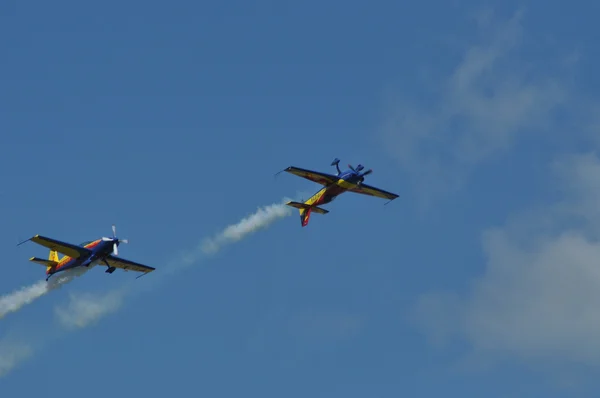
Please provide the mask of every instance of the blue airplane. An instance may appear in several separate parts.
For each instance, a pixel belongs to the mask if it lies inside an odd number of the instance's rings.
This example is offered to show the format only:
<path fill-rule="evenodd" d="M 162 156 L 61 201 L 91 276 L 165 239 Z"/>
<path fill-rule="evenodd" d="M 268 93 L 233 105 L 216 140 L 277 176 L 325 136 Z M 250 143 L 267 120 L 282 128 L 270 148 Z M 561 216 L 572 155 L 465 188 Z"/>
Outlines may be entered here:
<path fill-rule="evenodd" d="M 308 225 L 311 212 L 322 214 L 327 214 L 329 211 L 318 206 L 329 203 L 342 193 L 347 192 L 351 192 L 388 199 L 391 201 L 397 198 L 397 194 L 392 193 L 364 184 L 365 177 L 373 172 L 372 168 L 362 173 L 361 171 L 365 168 L 360 164 L 355 168 L 349 164 L 349 169 L 344 171 L 340 171 L 339 164 L 340 160 L 337 157 L 330 165 L 336 167 L 337 173 L 335 176 L 330 174 L 299 168 L 292 166 L 282 170 L 320 184 L 324 186 L 315 194 L 303 203 L 291 201 L 285 204 L 299 209 L 302 228 Z"/>
<path fill-rule="evenodd" d="M 91 241 L 85 242 L 79 245 L 75 245 L 39 235 L 36 235 L 31 238 L 19 243 L 17 246 L 30 241 L 49 248 L 50 252 L 48 260 L 35 257 L 30 257 L 30 261 L 46 266 L 47 281 L 53 274 L 77 267 L 89 267 L 97 264 L 102 263 L 108 267 L 105 272 L 111 274 L 118 268 L 128 271 L 133 271 L 142 272 L 142 276 L 155 270 L 155 268 L 140 264 L 118 257 L 118 247 L 120 243 L 129 243 L 124 239 L 120 239 L 116 237 L 116 226 L 112 225 L 113 237 L 104 237 Z M 58 252 L 64 255 L 60 260 L 58 256 Z"/>

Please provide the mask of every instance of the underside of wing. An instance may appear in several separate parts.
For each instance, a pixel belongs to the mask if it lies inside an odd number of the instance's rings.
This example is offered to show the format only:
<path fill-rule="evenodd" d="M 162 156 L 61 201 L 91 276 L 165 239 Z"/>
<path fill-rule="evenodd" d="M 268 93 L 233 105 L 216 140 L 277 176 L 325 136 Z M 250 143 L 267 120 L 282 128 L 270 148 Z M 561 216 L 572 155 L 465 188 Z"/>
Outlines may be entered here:
<path fill-rule="evenodd" d="M 325 186 L 329 185 L 338 181 L 338 177 L 328 174 L 290 166 L 283 171 L 287 172 L 309 180 L 320 184 Z"/>
<path fill-rule="evenodd" d="M 392 200 L 396 199 L 399 195 L 392 193 L 364 184 L 360 184 L 353 188 L 348 191 L 352 192 L 382 198 Z"/>
<path fill-rule="evenodd" d="M 155 270 L 155 268 L 151 267 L 141 264 L 137 263 L 121 258 L 110 255 L 105 259 L 108 264 L 112 267 L 123 269 L 129 271 L 134 271 L 138 272 L 147 273 Z"/>
<path fill-rule="evenodd" d="M 91 252 L 89 249 L 53 239 L 39 235 L 37 235 L 29 239 L 38 244 L 46 247 L 50 249 L 58 252 L 72 258 L 76 258 L 90 254 Z"/>

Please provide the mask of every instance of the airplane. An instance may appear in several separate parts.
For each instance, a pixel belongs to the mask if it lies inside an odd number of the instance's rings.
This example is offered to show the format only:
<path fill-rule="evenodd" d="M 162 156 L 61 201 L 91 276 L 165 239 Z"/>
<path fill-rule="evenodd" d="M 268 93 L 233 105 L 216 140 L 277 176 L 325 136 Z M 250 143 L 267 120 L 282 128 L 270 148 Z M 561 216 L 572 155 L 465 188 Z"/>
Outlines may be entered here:
<path fill-rule="evenodd" d="M 120 243 L 128 243 L 127 239 L 118 239 L 116 236 L 116 226 L 112 225 L 113 237 L 104 237 L 91 241 L 84 242 L 79 245 L 75 245 L 39 235 L 36 235 L 31 238 L 19 243 L 17 246 L 30 241 L 46 247 L 50 249 L 48 260 L 35 257 L 30 257 L 30 261 L 46 266 L 47 281 L 53 275 L 57 273 L 78 267 L 89 267 L 102 263 L 108 267 L 105 272 L 111 274 L 118 268 L 135 271 L 144 273 L 137 278 L 155 270 L 155 268 L 140 264 L 118 257 L 118 247 Z M 59 253 L 65 255 L 60 260 L 58 254 Z"/>
<path fill-rule="evenodd" d="M 318 172 L 291 166 L 283 170 L 296 175 L 320 184 L 324 186 L 315 194 L 303 203 L 292 201 L 285 204 L 299 209 L 302 228 L 308 225 L 311 212 L 322 214 L 327 214 L 329 211 L 318 206 L 332 202 L 336 197 L 345 192 L 352 192 L 372 196 L 389 199 L 388 203 L 400 196 L 363 183 L 365 176 L 373 172 L 372 168 L 362 173 L 360 172 L 365 168 L 360 164 L 355 168 L 349 164 L 349 169 L 342 172 L 339 167 L 339 159 L 335 158 L 331 165 L 336 167 L 337 173 L 335 176 L 327 173 Z"/>

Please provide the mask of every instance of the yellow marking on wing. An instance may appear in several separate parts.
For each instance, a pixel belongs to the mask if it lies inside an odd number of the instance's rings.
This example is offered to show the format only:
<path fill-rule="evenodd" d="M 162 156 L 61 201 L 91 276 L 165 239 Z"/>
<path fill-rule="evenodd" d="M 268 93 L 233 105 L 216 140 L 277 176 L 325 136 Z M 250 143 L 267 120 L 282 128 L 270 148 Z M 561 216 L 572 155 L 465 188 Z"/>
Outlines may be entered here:
<path fill-rule="evenodd" d="M 349 182 L 342 179 L 340 179 L 335 183 L 339 186 L 345 189 L 351 189 L 357 186 L 356 184 L 352 183 Z"/>

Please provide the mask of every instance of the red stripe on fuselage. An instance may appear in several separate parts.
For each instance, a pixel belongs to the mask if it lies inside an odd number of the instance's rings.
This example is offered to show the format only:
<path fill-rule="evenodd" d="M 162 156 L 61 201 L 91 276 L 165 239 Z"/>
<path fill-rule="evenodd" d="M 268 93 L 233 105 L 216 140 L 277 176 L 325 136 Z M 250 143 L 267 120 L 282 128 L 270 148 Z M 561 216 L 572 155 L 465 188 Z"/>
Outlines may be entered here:
<path fill-rule="evenodd" d="M 331 184 L 333 185 L 328 186 L 325 191 L 321 196 L 313 205 L 317 206 L 318 205 L 329 203 L 335 197 L 341 194 L 346 191 L 346 189 L 336 184 Z"/>
<path fill-rule="evenodd" d="M 64 258 L 60 260 L 59 264 L 54 268 L 50 269 L 47 273 L 53 273 L 57 272 L 69 264 L 76 259 L 70 258 L 72 257 L 65 256 Z M 98 245 L 101 241 L 101 239 L 98 239 L 84 246 L 84 247 L 88 249 L 92 249 Z"/>

